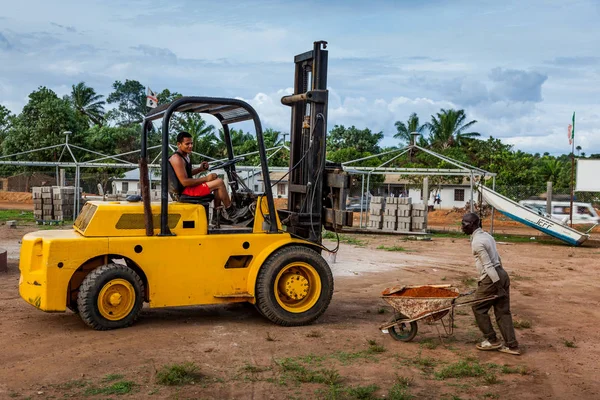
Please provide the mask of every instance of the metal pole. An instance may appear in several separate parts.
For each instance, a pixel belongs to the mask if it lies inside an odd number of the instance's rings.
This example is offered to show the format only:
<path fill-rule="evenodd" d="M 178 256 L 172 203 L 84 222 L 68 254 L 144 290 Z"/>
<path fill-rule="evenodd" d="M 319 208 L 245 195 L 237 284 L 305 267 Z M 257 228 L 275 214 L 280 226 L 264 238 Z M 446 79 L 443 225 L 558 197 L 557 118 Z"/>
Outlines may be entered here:
<path fill-rule="evenodd" d="M 472 213 L 474 212 L 473 195 L 473 181 L 474 175 L 473 177 L 473 173 L 471 170 L 470 181 L 470 212 Z"/>
<path fill-rule="evenodd" d="M 490 234 L 493 234 L 494 232 L 494 219 L 495 209 L 492 205 L 491 220 Z M 495 190 L 495 176 L 493 176 L 492 190 L 496 191 Z"/>
<path fill-rule="evenodd" d="M 549 215 L 553 214 L 552 213 L 552 206 L 551 206 L 553 194 L 553 186 L 552 181 L 548 181 L 547 184 L 547 194 L 546 209 L 546 213 Z"/>
<path fill-rule="evenodd" d="M 367 201 L 369 201 L 370 195 L 369 186 L 370 188 L 370 176 L 371 172 L 369 171 L 367 175 L 367 182 L 366 189 L 367 197 Z M 364 193 L 363 194 L 364 196 Z"/>
<path fill-rule="evenodd" d="M 361 206 L 364 196 L 364 191 L 365 187 L 364 174 L 361 174 L 362 178 L 361 193 Z M 359 228 L 361 228 L 363 227 L 362 223 L 363 221 L 363 217 L 362 212 L 360 213 Z"/>
<path fill-rule="evenodd" d="M 572 229 L 573 225 L 573 208 L 574 186 L 574 148 L 572 149 L 571 158 L 571 167 L 570 198 L 570 226 Z M 574 140 L 573 142 L 573 148 L 574 146 Z"/>
<path fill-rule="evenodd" d="M 424 177 L 423 180 L 423 189 L 422 187 L 423 192 L 424 214 L 423 231 L 427 230 L 428 211 L 429 189 L 428 177 Z"/>

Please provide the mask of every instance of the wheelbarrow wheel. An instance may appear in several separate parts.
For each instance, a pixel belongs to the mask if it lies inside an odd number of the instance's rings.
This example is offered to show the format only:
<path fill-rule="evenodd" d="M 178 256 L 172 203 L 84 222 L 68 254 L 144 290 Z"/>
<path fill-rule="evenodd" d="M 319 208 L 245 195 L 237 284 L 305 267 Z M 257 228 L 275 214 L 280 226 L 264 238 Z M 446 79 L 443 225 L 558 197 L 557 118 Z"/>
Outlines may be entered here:
<path fill-rule="evenodd" d="M 396 340 L 406 342 L 412 341 L 416 335 L 418 331 L 418 326 L 416 320 L 408 324 L 403 322 L 396 324 L 389 328 L 388 331 L 391 337 Z M 405 319 L 407 318 L 404 316 L 400 316 L 396 320 Z"/>

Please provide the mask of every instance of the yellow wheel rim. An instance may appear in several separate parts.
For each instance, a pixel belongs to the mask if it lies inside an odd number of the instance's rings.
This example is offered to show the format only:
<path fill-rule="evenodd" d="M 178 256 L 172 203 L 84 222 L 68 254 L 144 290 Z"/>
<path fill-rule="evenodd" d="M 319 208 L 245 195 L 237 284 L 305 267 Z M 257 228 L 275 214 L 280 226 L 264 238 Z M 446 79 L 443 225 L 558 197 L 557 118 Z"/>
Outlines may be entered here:
<path fill-rule="evenodd" d="M 113 279 L 104 285 L 99 294 L 98 299 L 98 309 L 103 318 L 113 321 L 117 321 L 127 317 L 134 307 L 136 294 L 133 285 L 125 279 Z"/>
<path fill-rule="evenodd" d="M 279 272 L 274 282 L 274 291 L 276 299 L 279 305 L 288 312 L 299 313 L 305 312 L 311 309 L 319 299 L 321 291 L 321 280 L 316 270 L 309 264 L 302 262 L 295 262 L 287 265 Z"/>

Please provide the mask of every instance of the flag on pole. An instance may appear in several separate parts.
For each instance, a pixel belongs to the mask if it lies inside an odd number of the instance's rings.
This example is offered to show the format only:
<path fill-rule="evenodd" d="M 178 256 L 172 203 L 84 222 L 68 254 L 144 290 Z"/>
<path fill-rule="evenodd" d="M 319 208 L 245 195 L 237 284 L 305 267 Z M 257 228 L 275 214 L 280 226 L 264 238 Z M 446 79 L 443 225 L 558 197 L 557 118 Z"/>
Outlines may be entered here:
<path fill-rule="evenodd" d="M 156 108 L 158 104 L 158 100 L 156 95 L 148 86 L 147 91 L 147 101 L 146 103 L 147 107 L 154 108 Z"/>
<path fill-rule="evenodd" d="M 572 118 L 572 124 L 569 124 L 568 127 L 568 132 L 569 144 L 572 145 L 574 141 L 575 127 L 575 113 L 574 111 Z"/>

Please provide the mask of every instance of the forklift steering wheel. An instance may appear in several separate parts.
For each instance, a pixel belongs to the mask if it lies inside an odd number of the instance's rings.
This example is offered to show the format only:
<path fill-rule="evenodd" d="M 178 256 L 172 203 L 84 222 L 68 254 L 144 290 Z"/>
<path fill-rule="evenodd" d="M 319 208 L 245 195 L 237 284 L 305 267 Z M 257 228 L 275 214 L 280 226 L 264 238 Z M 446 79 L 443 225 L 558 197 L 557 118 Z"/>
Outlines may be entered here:
<path fill-rule="evenodd" d="M 224 169 L 229 167 L 235 164 L 240 161 L 242 161 L 246 158 L 242 157 L 238 157 L 224 162 L 220 164 L 213 166 L 210 168 L 208 169 L 212 171 L 218 169 Z"/>

